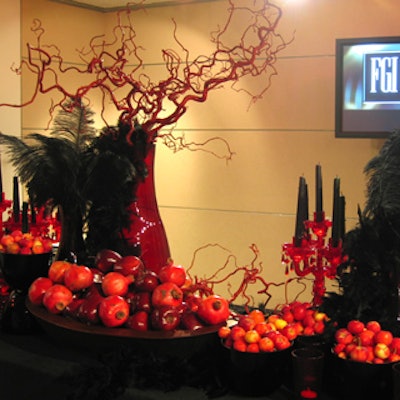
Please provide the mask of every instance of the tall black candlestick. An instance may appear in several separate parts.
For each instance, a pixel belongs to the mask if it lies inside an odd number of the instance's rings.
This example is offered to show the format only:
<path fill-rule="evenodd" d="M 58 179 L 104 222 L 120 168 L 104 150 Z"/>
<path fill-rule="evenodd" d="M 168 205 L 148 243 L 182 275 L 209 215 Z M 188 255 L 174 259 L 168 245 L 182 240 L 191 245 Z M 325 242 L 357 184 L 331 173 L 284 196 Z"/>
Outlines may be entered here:
<path fill-rule="evenodd" d="M 342 240 L 344 239 L 346 230 L 345 225 L 346 218 L 345 217 L 345 204 L 346 204 L 345 200 L 345 196 L 340 196 L 340 237 Z"/>
<path fill-rule="evenodd" d="M 338 245 L 340 237 L 341 214 L 340 193 L 340 181 L 339 177 L 334 179 L 333 198 L 333 206 L 332 229 L 332 243 L 335 248 Z"/>
<path fill-rule="evenodd" d="M 23 202 L 22 209 L 22 225 L 21 229 L 23 233 L 25 233 L 29 232 L 28 213 L 28 204 L 27 202 Z"/>
<path fill-rule="evenodd" d="M 308 216 L 307 217 L 308 211 L 308 200 L 307 187 L 306 182 L 304 177 L 300 177 L 299 181 L 298 196 L 298 200 L 296 217 L 295 238 L 295 244 L 297 247 L 301 245 L 301 241 L 304 235 L 305 231 L 305 226 L 304 222 L 307 220 Z"/>
<path fill-rule="evenodd" d="M 309 205 L 308 190 L 308 186 L 306 183 L 305 188 L 305 192 L 306 202 L 305 200 L 306 205 L 305 209 L 304 220 L 307 221 L 309 220 Z M 307 233 L 307 229 L 305 226 L 305 230 Z"/>
<path fill-rule="evenodd" d="M 317 164 L 319 165 L 316 165 L 316 218 L 317 222 L 321 222 L 323 219 L 323 206 L 322 185 L 322 176 L 321 165 Z"/>
<path fill-rule="evenodd" d="M 31 217 L 31 224 L 36 224 L 36 212 L 34 204 L 32 200 L 30 200 Z"/>
<path fill-rule="evenodd" d="M 13 180 L 13 216 L 14 222 L 16 222 L 18 223 L 20 219 L 20 209 L 19 196 L 19 192 L 18 177 L 14 177 Z"/>

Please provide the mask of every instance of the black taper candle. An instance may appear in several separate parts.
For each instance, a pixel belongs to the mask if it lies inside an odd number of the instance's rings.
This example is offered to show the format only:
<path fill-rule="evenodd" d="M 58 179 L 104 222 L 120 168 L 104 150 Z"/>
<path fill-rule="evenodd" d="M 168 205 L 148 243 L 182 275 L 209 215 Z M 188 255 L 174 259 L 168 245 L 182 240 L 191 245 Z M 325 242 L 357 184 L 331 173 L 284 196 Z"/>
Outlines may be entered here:
<path fill-rule="evenodd" d="M 345 214 L 345 204 L 346 206 L 345 196 L 340 196 L 340 232 L 339 234 L 341 239 L 344 240 L 345 235 L 346 231 L 345 223 L 346 219 Z"/>
<path fill-rule="evenodd" d="M 301 241 L 304 235 L 305 227 L 304 223 L 307 218 L 306 214 L 308 211 L 308 206 L 307 187 L 306 182 L 304 177 L 300 177 L 299 181 L 298 196 L 297 211 L 296 216 L 295 239 L 295 244 L 297 247 L 301 245 Z"/>
<path fill-rule="evenodd" d="M 20 213 L 19 192 L 18 177 L 14 177 L 13 180 L 13 216 L 14 222 L 18 223 L 20 219 Z"/>
<path fill-rule="evenodd" d="M 22 207 L 22 225 L 21 229 L 23 233 L 25 233 L 29 232 L 28 212 L 28 210 L 29 205 L 27 202 L 23 202 Z"/>
<path fill-rule="evenodd" d="M 332 244 L 335 248 L 338 245 L 340 237 L 341 214 L 340 193 L 340 178 L 334 178 L 333 195 L 333 205 L 332 228 L 332 233 L 331 237 L 332 239 Z"/>
<path fill-rule="evenodd" d="M 321 165 L 317 164 L 319 165 L 316 165 L 316 194 L 315 192 L 316 198 L 316 221 L 320 223 L 323 219 L 323 205 L 322 184 L 322 174 Z"/>
<path fill-rule="evenodd" d="M 36 224 L 36 213 L 35 206 L 32 200 L 30 200 L 31 219 L 31 224 Z"/>

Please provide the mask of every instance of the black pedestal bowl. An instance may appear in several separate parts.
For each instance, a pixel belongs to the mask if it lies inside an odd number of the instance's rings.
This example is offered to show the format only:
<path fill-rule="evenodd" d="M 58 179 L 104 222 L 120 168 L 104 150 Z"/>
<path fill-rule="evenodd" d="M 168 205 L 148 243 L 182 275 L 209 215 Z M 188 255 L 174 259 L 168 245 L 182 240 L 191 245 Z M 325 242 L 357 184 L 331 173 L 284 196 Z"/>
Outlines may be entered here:
<path fill-rule="evenodd" d="M 222 344 L 225 354 L 226 368 L 227 366 L 226 375 L 227 385 L 233 393 L 250 397 L 267 396 L 277 390 L 281 385 L 285 383 L 291 361 L 291 353 L 293 346 L 281 351 L 258 353 L 240 352 L 226 347 Z"/>
<path fill-rule="evenodd" d="M 16 254 L 0 253 L 0 269 L 6 281 L 10 286 L 13 289 L 19 290 L 23 292 L 26 292 L 33 281 L 37 278 L 43 276 L 47 276 L 48 271 L 51 261 L 52 253 L 34 254 L 30 255 Z"/>

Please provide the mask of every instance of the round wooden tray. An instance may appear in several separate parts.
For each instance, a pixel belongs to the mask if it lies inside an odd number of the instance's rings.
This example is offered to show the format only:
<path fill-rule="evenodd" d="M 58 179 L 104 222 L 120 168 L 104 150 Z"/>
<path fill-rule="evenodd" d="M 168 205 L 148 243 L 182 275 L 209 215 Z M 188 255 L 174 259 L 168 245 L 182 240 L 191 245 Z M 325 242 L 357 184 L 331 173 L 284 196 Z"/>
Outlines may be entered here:
<path fill-rule="evenodd" d="M 212 346 L 219 346 L 219 340 L 217 332 L 221 325 L 208 326 L 194 331 L 185 330 L 163 331 L 151 331 L 141 332 L 125 328 L 109 328 L 97 325 L 87 325 L 69 317 L 49 313 L 45 308 L 33 304 L 26 298 L 26 307 L 46 333 L 51 337 L 64 345 L 69 345 L 82 348 L 91 351 L 96 351 L 114 350 L 120 346 L 126 346 L 140 353 L 156 353 L 162 355 L 170 355 L 188 357 L 192 355 L 206 350 L 209 351 Z"/>

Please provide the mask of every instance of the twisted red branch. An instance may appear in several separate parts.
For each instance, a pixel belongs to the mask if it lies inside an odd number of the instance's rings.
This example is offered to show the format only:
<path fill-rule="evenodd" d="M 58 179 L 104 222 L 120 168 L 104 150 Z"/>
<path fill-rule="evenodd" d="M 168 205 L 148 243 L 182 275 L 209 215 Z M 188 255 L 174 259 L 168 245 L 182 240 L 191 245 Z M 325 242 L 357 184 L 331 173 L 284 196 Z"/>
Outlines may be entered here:
<path fill-rule="evenodd" d="M 271 77 L 277 73 L 274 67 L 278 52 L 285 48 L 287 44 L 276 30 L 282 15 L 280 8 L 266 0 L 253 2 L 253 6 L 239 6 L 240 1 L 227 0 L 229 4 L 227 20 L 224 25 L 211 34 L 211 41 L 215 46 L 214 52 L 209 55 L 200 55 L 191 60 L 190 53 L 178 36 L 177 24 L 174 20 L 173 36 L 179 50 L 163 49 L 162 55 L 168 75 L 163 81 L 153 82 L 143 71 L 143 61 L 140 55 L 141 47 L 136 44 L 136 34 L 131 16 L 131 3 L 124 11 L 117 13 L 117 23 L 109 40 L 103 35 L 94 36 L 89 42 L 89 47 L 78 51 L 83 66 L 66 65 L 57 46 L 42 44 L 42 38 L 45 32 L 40 21 L 35 19 L 32 30 L 36 36 L 36 45 L 27 45 L 28 55 L 16 72 L 20 73 L 24 67 L 35 76 L 35 88 L 31 97 L 25 103 L 18 105 L 2 103 L 0 106 L 22 107 L 34 102 L 39 94 L 56 93 L 60 95 L 60 99 L 51 104 L 50 115 L 58 107 L 64 108 L 66 103 L 74 107 L 82 104 L 83 99 L 89 100 L 90 93 L 96 90 L 100 91 L 102 99 L 102 118 L 107 126 L 104 110 L 111 104 L 119 113 L 122 120 L 134 126 L 134 121 L 139 122 L 148 133 L 151 141 L 158 134 L 161 128 L 175 124 L 186 112 L 190 101 L 201 102 L 206 101 L 210 92 L 230 82 L 235 90 L 244 90 L 251 96 L 252 101 L 258 100 L 269 87 Z M 257 77 L 263 74 L 268 75 L 264 85 L 257 94 L 251 94 L 246 89 L 235 89 L 235 84 L 245 76 Z M 89 82 L 73 90 L 68 89 L 61 82 L 61 77 L 75 72 Z M 238 21 L 249 21 L 238 35 Z M 228 44 L 228 38 L 235 33 L 238 38 L 237 43 Z"/>

